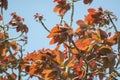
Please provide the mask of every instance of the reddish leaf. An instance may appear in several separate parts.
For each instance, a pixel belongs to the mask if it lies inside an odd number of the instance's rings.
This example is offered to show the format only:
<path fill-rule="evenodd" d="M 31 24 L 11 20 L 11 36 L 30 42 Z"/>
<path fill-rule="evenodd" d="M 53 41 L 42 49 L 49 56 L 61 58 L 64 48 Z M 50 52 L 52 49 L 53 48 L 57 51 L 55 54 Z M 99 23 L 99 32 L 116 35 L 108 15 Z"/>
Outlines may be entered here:
<path fill-rule="evenodd" d="M 11 75 L 13 79 L 16 79 L 17 77 L 18 76 L 14 73 L 11 74 Z"/>
<path fill-rule="evenodd" d="M 57 12 L 61 15 L 59 16 L 64 16 L 66 12 L 70 9 L 70 4 L 68 3 L 64 0 L 56 0 L 53 2 L 58 2 L 58 5 L 55 6 L 53 10 L 55 12 Z"/>
<path fill-rule="evenodd" d="M 84 4 L 91 4 L 93 0 L 84 0 Z"/>
<path fill-rule="evenodd" d="M 0 17 L 0 21 L 4 20 L 3 19 L 1 14 Z"/>
<path fill-rule="evenodd" d="M 55 44 L 56 43 L 60 44 L 67 40 L 68 36 L 70 36 L 68 37 L 72 36 L 73 32 L 72 28 L 68 27 L 67 23 L 64 23 L 64 26 L 58 25 L 58 24 L 54 27 L 53 28 L 50 33 L 47 37 L 48 38 L 52 38 L 50 42 L 50 44 Z"/>
<path fill-rule="evenodd" d="M 88 24 L 84 24 L 86 23 L 82 20 L 78 20 L 76 23 L 78 24 L 76 25 L 79 25 L 81 29 L 86 29 L 87 25 Z"/>
<path fill-rule="evenodd" d="M 85 71 L 80 71 L 78 77 L 80 79 L 82 79 L 84 77 L 85 73 Z"/>
<path fill-rule="evenodd" d="M 90 62 L 90 64 L 91 68 L 96 69 L 97 67 L 96 60 L 95 62 L 94 60 Z"/>
<path fill-rule="evenodd" d="M 8 7 L 8 0 L 0 0 L 0 7 L 5 9 L 6 11 Z"/>
<path fill-rule="evenodd" d="M 96 10 L 93 8 L 89 8 L 88 11 L 90 13 L 94 13 Z"/>

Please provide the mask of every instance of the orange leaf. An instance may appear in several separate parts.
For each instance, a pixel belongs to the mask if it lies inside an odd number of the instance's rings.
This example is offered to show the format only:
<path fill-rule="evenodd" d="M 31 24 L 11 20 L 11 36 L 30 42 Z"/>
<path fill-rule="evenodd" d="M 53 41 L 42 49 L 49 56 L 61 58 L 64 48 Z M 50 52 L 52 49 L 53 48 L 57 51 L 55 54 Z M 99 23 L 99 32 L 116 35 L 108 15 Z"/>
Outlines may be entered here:
<path fill-rule="evenodd" d="M 58 72 L 51 70 L 53 69 L 45 69 L 41 72 L 44 74 L 45 74 L 45 80 L 55 80 L 56 79 L 58 74 L 56 73 Z"/>
<path fill-rule="evenodd" d="M 0 40 L 4 39 L 3 38 L 3 33 L 0 32 Z"/>
<path fill-rule="evenodd" d="M 55 54 L 56 55 L 54 59 L 59 65 L 63 66 L 64 60 L 64 56 L 63 58 L 64 54 L 62 52 L 57 49 L 55 49 L 54 51 L 53 49 L 53 54 Z"/>
<path fill-rule="evenodd" d="M 58 33 L 57 33 L 59 30 L 59 25 L 57 23 L 57 25 L 53 27 L 50 33 L 47 37 L 48 38 L 50 38 L 58 35 Z"/>
<path fill-rule="evenodd" d="M 85 51 L 89 46 L 92 40 L 89 38 L 85 39 L 81 42 L 79 40 L 78 42 L 77 40 L 76 45 L 80 50 Z"/>
<path fill-rule="evenodd" d="M 8 47 L 7 49 L 6 47 L 2 49 L 1 57 L 2 56 L 6 56 L 6 52 L 8 51 Z M 0 51 L 1 53 L 1 49 Z"/>
<path fill-rule="evenodd" d="M 64 64 L 64 66 L 73 67 L 74 65 L 74 61 L 75 63 L 76 58 L 77 57 L 73 56 L 68 59 L 70 60 L 67 60 Z"/>
<path fill-rule="evenodd" d="M 99 40 L 99 38 L 97 34 L 98 33 L 92 33 L 92 38 L 96 40 Z"/>
<path fill-rule="evenodd" d="M 11 43 L 10 41 L 10 46 L 11 46 L 13 50 L 18 50 L 18 46 L 16 42 L 17 41 L 12 41 Z"/>
<path fill-rule="evenodd" d="M 57 37 L 53 37 L 50 41 L 50 44 L 54 44 L 58 42 L 60 40 L 59 36 L 55 36 Z"/>
<path fill-rule="evenodd" d="M 54 7 L 53 11 L 55 12 L 59 12 L 61 8 L 61 7 L 62 6 L 58 5 Z"/>
<path fill-rule="evenodd" d="M 52 70 L 50 69 L 43 69 L 42 74 L 48 74 L 52 72 Z"/>
<path fill-rule="evenodd" d="M 31 75 L 36 74 L 34 73 L 38 70 L 35 68 L 30 68 L 29 74 Z"/>
<path fill-rule="evenodd" d="M 83 35 L 84 34 L 84 30 L 80 28 L 77 28 L 75 32 L 75 33 L 79 35 Z"/>
<path fill-rule="evenodd" d="M 116 32 L 113 36 L 114 37 L 109 38 L 111 39 L 106 39 L 105 42 L 109 45 L 111 46 L 117 43 L 117 38 L 118 36 Z"/>

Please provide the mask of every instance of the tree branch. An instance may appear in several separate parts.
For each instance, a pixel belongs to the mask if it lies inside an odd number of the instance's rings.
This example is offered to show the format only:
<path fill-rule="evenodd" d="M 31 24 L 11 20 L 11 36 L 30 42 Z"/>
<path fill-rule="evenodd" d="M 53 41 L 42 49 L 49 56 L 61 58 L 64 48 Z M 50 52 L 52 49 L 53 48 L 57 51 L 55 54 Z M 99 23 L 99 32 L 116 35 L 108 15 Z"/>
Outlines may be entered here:
<path fill-rule="evenodd" d="M 72 0 L 71 6 L 72 8 L 70 20 L 70 26 L 72 27 L 73 20 L 74 10 L 74 0 Z"/>

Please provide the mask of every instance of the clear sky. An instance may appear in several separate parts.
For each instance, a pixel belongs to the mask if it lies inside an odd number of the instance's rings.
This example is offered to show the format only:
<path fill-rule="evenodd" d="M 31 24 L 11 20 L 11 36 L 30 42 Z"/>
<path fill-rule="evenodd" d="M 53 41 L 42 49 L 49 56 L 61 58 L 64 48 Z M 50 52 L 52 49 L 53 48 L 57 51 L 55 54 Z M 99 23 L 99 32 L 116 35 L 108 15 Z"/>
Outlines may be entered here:
<path fill-rule="evenodd" d="M 26 18 L 25 19 L 25 24 L 27 24 L 29 28 L 28 39 L 28 44 L 26 46 L 26 52 L 31 52 L 35 50 L 38 50 L 44 48 L 51 48 L 54 46 L 48 44 L 50 40 L 45 37 L 49 34 L 48 33 L 39 23 L 35 21 L 33 16 L 34 16 L 35 13 L 39 13 L 43 14 L 45 20 L 44 21 L 49 30 L 50 29 L 56 24 L 59 23 L 59 19 L 58 14 L 54 13 L 53 14 L 53 9 L 55 5 L 55 3 L 51 2 L 54 0 L 8 0 L 9 5 L 8 6 L 8 10 L 4 12 L 5 20 L 5 22 L 9 21 L 11 17 L 10 18 L 10 13 L 15 12 L 22 17 Z M 79 2 L 75 3 L 75 10 L 74 21 L 73 27 L 74 27 L 78 26 L 74 23 L 76 23 L 76 20 L 83 19 L 85 14 L 87 13 L 87 9 L 90 8 L 96 8 L 102 7 L 104 11 L 106 9 L 111 11 L 116 15 L 118 16 L 118 21 L 115 23 L 120 30 L 119 24 L 120 26 L 120 0 L 93 0 L 93 3 L 90 5 L 84 5 L 82 1 L 84 0 L 80 0 Z M 70 19 L 69 17 L 69 14 L 66 14 L 65 16 L 65 20 L 66 19 L 68 23 Z M 11 35 L 13 35 L 17 33 L 11 32 Z M 71 11 L 67 12 L 70 13 L 70 12 Z"/>

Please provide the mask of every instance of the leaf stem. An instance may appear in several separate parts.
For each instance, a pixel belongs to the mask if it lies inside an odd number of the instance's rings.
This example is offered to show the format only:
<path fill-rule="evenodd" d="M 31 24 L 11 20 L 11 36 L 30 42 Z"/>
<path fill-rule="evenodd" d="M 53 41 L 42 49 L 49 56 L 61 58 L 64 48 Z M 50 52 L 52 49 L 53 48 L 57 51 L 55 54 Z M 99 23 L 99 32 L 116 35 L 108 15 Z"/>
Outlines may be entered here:
<path fill-rule="evenodd" d="M 43 20 L 38 21 L 40 22 L 46 31 L 50 33 L 50 31 L 45 25 L 42 21 Z"/>
<path fill-rule="evenodd" d="M 112 24 L 116 32 L 118 32 L 117 28 L 114 23 L 111 17 L 110 16 L 109 12 L 108 14 L 108 18 L 109 16 L 110 21 Z"/>
<path fill-rule="evenodd" d="M 73 21 L 74 9 L 74 0 L 72 0 L 71 5 L 72 8 L 71 13 L 70 22 L 70 26 L 72 26 Z"/>

